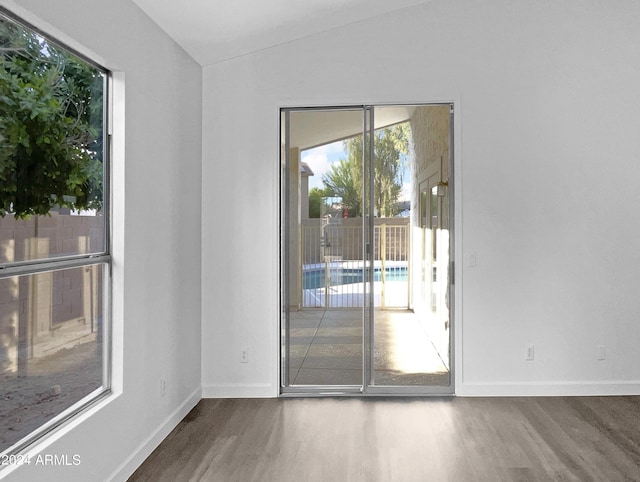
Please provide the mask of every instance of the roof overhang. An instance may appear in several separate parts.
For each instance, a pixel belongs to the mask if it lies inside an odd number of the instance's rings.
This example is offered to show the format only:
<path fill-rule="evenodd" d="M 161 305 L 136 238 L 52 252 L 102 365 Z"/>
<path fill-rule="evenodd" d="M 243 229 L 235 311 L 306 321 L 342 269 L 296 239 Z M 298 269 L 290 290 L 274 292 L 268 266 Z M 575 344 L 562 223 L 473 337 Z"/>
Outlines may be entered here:
<path fill-rule="evenodd" d="M 364 126 L 364 110 L 359 108 L 351 109 L 325 110 L 312 109 L 308 110 L 292 111 L 290 115 L 290 130 L 289 143 L 291 147 L 297 147 L 303 150 L 346 139 L 362 133 Z M 415 109 L 413 105 L 405 106 L 377 107 L 374 110 L 374 128 L 378 129 L 404 122 L 410 119 Z"/>

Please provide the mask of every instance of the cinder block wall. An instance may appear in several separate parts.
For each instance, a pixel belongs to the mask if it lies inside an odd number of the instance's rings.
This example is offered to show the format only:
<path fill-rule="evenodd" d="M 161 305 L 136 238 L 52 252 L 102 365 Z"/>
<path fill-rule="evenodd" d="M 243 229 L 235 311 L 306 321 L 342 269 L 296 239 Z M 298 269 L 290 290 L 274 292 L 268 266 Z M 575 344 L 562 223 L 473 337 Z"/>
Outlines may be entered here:
<path fill-rule="evenodd" d="M 23 356 L 30 358 L 48 355 L 68 344 L 95 333 L 101 306 L 99 268 L 89 267 L 25 276 L 0 279 L 0 375 L 9 376 L 18 371 L 18 346 L 23 347 Z M 33 217 L 27 220 L 16 220 L 11 215 L 0 219 L 0 263 L 6 263 L 102 251 L 103 216 L 73 216 L 52 211 L 51 216 Z"/>

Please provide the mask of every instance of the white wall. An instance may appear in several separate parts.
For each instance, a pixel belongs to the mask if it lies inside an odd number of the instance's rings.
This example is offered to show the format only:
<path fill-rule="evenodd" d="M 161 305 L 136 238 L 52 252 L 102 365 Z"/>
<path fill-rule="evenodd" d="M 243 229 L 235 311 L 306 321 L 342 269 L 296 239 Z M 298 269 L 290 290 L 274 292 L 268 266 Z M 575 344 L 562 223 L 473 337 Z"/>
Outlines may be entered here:
<path fill-rule="evenodd" d="M 115 357 L 114 390 L 118 393 L 90 415 L 72 424 L 55 437 L 37 446 L 32 454 L 78 454 L 82 463 L 75 467 L 25 466 L 8 474 L 7 480 L 60 480 L 71 481 L 124 480 L 162 438 L 199 399 L 201 391 L 200 357 L 200 252 L 202 69 L 173 42 L 129 0 L 100 1 L 96 0 L 20 0 L 18 4 L 3 0 L 2 4 L 99 61 L 116 72 L 116 117 L 114 124 L 114 261 L 114 351 Z M 160 397 L 160 380 L 163 376 L 167 382 L 167 394 Z"/>
<path fill-rule="evenodd" d="M 441 101 L 456 101 L 456 201 L 457 268 L 456 303 L 456 389 L 458 394 L 640 393 L 640 296 L 640 252 L 634 248 L 638 237 L 640 122 L 640 5 L 633 0 L 595 1 L 438 0 L 205 68 L 203 83 L 203 278 L 202 375 L 204 396 L 277 395 L 278 376 L 277 356 L 279 307 L 278 274 L 278 107 L 328 104 Z M 478 257 L 476 268 L 463 267 L 463 255 L 474 251 Z M 535 343 L 536 361 L 524 361 L 526 344 Z M 238 363 L 240 348 L 250 349 L 250 363 Z M 596 361 L 597 345 L 606 345 L 607 360 Z"/>

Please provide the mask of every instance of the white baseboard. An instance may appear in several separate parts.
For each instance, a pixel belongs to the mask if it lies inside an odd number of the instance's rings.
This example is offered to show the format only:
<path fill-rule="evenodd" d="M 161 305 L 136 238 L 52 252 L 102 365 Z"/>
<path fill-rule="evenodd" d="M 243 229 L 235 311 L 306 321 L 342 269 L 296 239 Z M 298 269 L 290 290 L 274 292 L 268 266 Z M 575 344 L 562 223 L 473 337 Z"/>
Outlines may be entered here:
<path fill-rule="evenodd" d="M 567 381 L 562 382 L 502 383 L 463 383 L 456 387 L 456 395 L 460 397 L 492 397 L 507 396 L 511 397 L 524 396 L 607 396 L 640 395 L 640 381 L 605 381 L 591 382 Z"/>
<path fill-rule="evenodd" d="M 226 384 L 222 385 L 204 385 L 202 388 L 202 398 L 274 398 L 278 396 L 278 388 L 268 384 L 240 385 L 242 384 Z"/>
<path fill-rule="evenodd" d="M 114 472 L 109 478 L 110 481 L 126 481 L 144 461 L 158 446 L 201 399 L 201 389 L 198 388 L 175 410 L 157 427 L 138 447 Z"/>
<path fill-rule="evenodd" d="M 455 395 L 460 397 L 541 396 L 605 396 L 628 395 L 640 395 L 640 381 L 607 381 L 589 382 L 567 381 L 565 382 L 497 383 L 463 383 L 457 386 Z M 222 385 L 206 385 L 202 387 L 202 398 L 274 398 L 279 396 L 278 388 L 267 384 L 244 385 L 236 384 L 226 384 Z"/>

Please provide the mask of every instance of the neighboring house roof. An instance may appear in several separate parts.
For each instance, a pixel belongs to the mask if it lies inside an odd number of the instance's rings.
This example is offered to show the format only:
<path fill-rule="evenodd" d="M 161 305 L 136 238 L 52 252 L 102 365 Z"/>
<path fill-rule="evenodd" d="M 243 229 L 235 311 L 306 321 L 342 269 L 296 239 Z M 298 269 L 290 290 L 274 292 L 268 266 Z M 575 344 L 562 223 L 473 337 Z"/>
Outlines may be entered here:
<path fill-rule="evenodd" d="M 300 165 L 300 169 L 301 175 L 306 176 L 313 176 L 314 174 L 313 170 L 310 167 L 306 162 L 301 162 Z"/>

